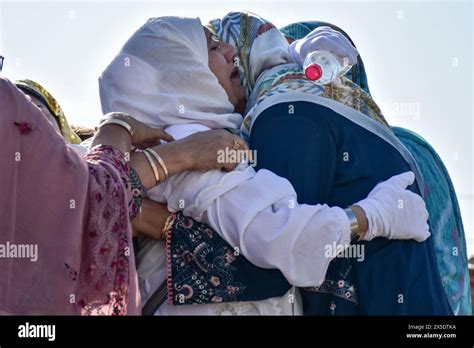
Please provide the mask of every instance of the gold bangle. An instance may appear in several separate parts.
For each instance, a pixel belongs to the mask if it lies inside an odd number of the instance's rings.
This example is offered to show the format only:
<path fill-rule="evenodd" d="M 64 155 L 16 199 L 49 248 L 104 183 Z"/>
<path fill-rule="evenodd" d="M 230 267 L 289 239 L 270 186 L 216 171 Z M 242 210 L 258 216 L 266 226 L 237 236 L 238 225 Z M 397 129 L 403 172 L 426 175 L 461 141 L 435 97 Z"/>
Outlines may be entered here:
<path fill-rule="evenodd" d="M 160 157 L 156 151 L 151 148 L 147 149 L 156 159 L 160 165 L 163 170 L 165 175 L 165 179 L 163 180 L 167 180 L 168 178 L 168 171 L 166 166 L 162 158 Z"/>
<path fill-rule="evenodd" d="M 153 170 L 155 177 L 156 183 L 157 185 L 160 181 L 159 173 L 156 165 L 152 157 L 148 151 L 146 150 L 143 151 L 143 152 Z"/>
<path fill-rule="evenodd" d="M 113 118 L 109 118 L 111 119 L 106 119 L 100 122 L 99 128 L 107 124 L 115 124 L 121 126 L 127 130 L 129 132 L 130 136 L 133 136 L 133 132 L 132 128 L 126 121 L 119 119 Z"/>

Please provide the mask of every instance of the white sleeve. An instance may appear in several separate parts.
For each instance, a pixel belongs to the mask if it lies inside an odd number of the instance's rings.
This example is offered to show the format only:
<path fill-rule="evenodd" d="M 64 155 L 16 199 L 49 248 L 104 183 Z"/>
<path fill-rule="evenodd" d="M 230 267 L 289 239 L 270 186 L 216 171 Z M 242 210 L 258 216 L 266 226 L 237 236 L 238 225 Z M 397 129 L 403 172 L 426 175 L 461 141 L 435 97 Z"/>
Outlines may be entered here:
<path fill-rule="evenodd" d="M 246 168 L 227 173 L 215 170 L 203 173 L 193 172 L 182 173 L 173 178 L 173 183 L 161 192 L 162 199 L 168 203 L 169 210 L 175 212 L 181 209 L 184 214 L 198 221 L 204 220 L 220 235 L 255 265 L 265 268 L 279 268 L 291 284 L 302 287 L 319 286 L 324 280 L 329 263 L 335 256 L 336 249 L 350 244 L 350 228 L 348 219 L 343 209 L 324 205 L 313 205 L 298 204 L 296 194 L 289 181 L 266 170 L 261 170 L 256 173 L 250 166 Z"/>
<path fill-rule="evenodd" d="M 343 209 L 324 205 L 313 205 L 297 204 L 296 194 L 288 181 L 266 170 L 260 170 L 256 175 L 215 200 L 207 209 L 204 220 L 229 243 L 234 247 L 238 247 L 241 253 L 252 263 L 262 268 L 278 268 L 292 285 L 303 287 L 319 286 L 324 280 L 328 266 L 338 249 L 336 245 L 347 246 L 350 242 L 350 228 L 348 219 Z M 281 193 L 279 198 L 273 195 L 271 200 L 265 200 L 268 191 Z"/>
<path fill-rule="evenodd" d="M 170 211 L 174 212 L 182 210 L 184 214 L 198 221 L 204 220 L 231 245 L 237 248 L 251 263 L 264 268 L 278 268 L 292 285 L 303 287 L 320 285 L 324 280 L 329 263 L 335 256 L 336 245 L 348 245 L 350 241 L 350 230 L 349 221 L 343 209 L 324 205 L 310 205 L 298 204 L 296 193 L 289 181 L 265 169 L 255 172 L 252 167 L 241 165 L 231 173 L 214 170 L 203 172 L 184 172 L 176 175 L 149 192 L 149 198 L 167 203 Z"/>

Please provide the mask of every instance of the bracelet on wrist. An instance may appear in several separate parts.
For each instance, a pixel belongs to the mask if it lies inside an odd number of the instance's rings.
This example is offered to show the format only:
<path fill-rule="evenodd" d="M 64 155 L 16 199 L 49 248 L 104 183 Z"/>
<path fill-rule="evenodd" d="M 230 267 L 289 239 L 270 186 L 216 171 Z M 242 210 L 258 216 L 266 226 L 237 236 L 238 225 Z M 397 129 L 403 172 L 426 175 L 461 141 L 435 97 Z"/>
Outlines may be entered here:
<path fill-rule="evenodd" d="M 354 241 L 359 241 L 359 227 L 357 218 L 352 208 L 346 208 L 344 210 L 349 220 L 350 227 L 351 233 L 350 231 L 350 236 L 351 242 Z"/>
<path fill-rule="evenodd" d="M 100 128 L 105 125 L 109 124 L 113 124 L 118 125 L 126 129 L 132 138 L 133 134 L 133 130 L 129 123 L 121 119 L 115 118 L 109 118 L 100 121 L 99 128 Z"/>
<path fill-rule="evenodd" d="M 159 181 L 160 183 L 160 178 L 158 169 L 153 159 L 153 157 L 150 153 L 148 149 L 146 149 L 142 151 L 146 158 L 147 158 L 148 162 L 152 169 L 155 177 L 155 185 L 158 185 Z"/>
<path fill-rule="evenodd" d="M 134 168 L 129 167 L 130 186 L 132 193 L 132 199 L 130 203 L 130 218 L 131 222 L 141 211 L 143 199 L 146 195 L 146 191 L 140 179 L 138 174 Z"/>
<path fill-rule="evenodd" d="M 162 169 L 164 173 L 164 180 L 165 182 L 168 178 L 168 170 L 163 160 L 158 154 L 156 151 L 151 148 L 150 148 L 148 149 L 147 149 L 151 155 L 153 155 L 159 164 Z"/>

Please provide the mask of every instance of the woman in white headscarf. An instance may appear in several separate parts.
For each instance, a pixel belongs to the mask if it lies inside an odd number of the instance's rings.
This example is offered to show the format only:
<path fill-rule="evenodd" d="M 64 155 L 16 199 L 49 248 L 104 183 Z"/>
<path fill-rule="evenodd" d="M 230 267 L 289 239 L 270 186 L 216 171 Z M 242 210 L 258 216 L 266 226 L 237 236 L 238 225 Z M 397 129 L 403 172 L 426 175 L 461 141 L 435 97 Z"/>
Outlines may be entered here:
<path fill-rule="evenodd" d="M 325 246 L 335 244 L 348 245 L 352 237 L 370 240 L 376 237 L 424 240 L 429 236 L 426 210 L 420 197 L 405 188 L 415 180 L 412 172 L 398 175 L 377 186 L 367 198 L 346 209 L 321 205 L 299 205 L 294 190 L 288 181 L 266 170 L 256 171 L 243 162 L 235 171 L 228 173 L 216 170 L 198 173 L 187 172 L 173 177 L 148 192 L 149 197 L 157 201 L 166 202 L 170 211 L 180 211 L 196 220 L 206 222 L 253 263 L 263 268 L 278 268 L 292 284 L 299 286 L 318 286 L 323 280 L 331 258 L 324 256 Z M 208 129 L 227 128 L 235 133 L 241 127 L 242 117 L 233 111 L 240 109 L 238 95 L 243 90 L 234 64 L 235 52 L 230 45 L 213 42 L 211 33 L 202 26 L 199 19 L 164 17 L 151 19 L 132 36 L 104 72 L 99 81 L 103 112 L 120 111 L 128 113 L 152 126 L 164 127 L 176 139 Z M 165 248 L 161 242 L 148 240 L 143 245 L 138 271 L 141 278 L 141 290 L 145 300 L 166 279 Z M 300 309 L 285 297 L 246 304 L 234 304 L 238 314 L 298 314 Z M 164 303 L 155 314 L 216 314 L 222 312 L 223 304 L 173 307 Z M 399 199 L 403 199 L 406 209 L 397 209 Z"/>

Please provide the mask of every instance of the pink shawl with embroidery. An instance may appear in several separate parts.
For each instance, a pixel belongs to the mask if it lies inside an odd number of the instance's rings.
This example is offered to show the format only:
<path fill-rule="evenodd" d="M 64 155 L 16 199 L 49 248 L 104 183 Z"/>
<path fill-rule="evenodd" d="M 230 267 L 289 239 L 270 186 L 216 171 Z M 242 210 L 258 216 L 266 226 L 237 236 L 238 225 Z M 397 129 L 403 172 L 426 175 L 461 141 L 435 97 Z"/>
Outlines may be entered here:
<path fill-rule="evenodd" d="M 0 78 L 0 138 L 2 142 L 0 149 L 0 250 L 0 314 L 93 314 L 118 315 L 139 313 L 139 298 L 128 206 L 131 196 L 131 190 L 128 183 L 128 166 L 120 152 L 110 147 L 102 146 L 95 147 L 87 156 L 86 160 L 69 148 L 36 106 L 8 80 Z"/>

